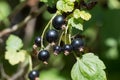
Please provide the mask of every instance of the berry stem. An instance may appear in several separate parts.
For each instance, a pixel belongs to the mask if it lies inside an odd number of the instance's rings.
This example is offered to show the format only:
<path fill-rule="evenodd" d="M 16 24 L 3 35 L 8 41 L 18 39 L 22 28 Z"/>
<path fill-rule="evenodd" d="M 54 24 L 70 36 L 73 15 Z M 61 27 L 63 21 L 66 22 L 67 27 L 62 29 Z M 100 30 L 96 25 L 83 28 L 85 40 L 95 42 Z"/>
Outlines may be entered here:
<path fill-rule="evenodd" d="M 37 70 L 41 68 L 39 67 L 43 67 L 39 64 L 33 68 L 33 70 Z"/>
<path fill-rule="evenodd" d="M 50 20 L 46 26 L 45 27 L 42 33 L 41 38 L 41 48 L 44 48 L 43 42 L 43 38 L 47 29 L 49 26 L 51 22 L 56 15 L 56 13 Z"/>
<path fill-rule="evenodd" d="M 59 39 L 58 45 L 60 46 L 60 43 L 62 39 L 64 32 L 63 30 L 62 32 Z"/>
<path fill-rule="evenodd" d="M 65 30 L 65 44 L 67 44 L 67 37 L 68 25 Z"/>
<path fill-rule="evenodd" d="M 68 35 L 69 39 L 69 43 L 71 43 L 71 40 L 72 28 L 69 24 L 68 26 L 69 26 L 68 32 L 70 33 Z"/>

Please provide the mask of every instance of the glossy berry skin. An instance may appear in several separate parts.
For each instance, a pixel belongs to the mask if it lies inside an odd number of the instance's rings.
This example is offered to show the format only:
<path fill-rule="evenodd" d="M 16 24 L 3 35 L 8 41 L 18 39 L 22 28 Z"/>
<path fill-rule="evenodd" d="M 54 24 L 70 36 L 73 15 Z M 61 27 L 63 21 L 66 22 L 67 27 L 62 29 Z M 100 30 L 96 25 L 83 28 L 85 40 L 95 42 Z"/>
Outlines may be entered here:
<path fill-rule="evenodd" d="M 65 19 L 64 21 L 65 17 L 64 19 L 63 15 L 58 15 L 53 19 L 52 24 L 55 29 L 60 30 L 62 29 L 62 25 L 66 24 L 65 23 Z"/>
<path fill-rule="evenodd" d="M 67 44 L 63 46 L 63 50 L 69 52 L 73 51 L 72 50 L 72 46 L 68 44 Z"/>
<path fill-rule="evenodd" d="M 29 75 L 28 73 L 28 78 L 31 80 L 36 80 L 34 79 L 39 77 L 39 72 L 36 70 L 32 70 L 34 71 L 30 71 Z"/>
<path fill-rule="evenodd" d="M 53 51 L 56 53 L 60 53 L 62 50 L 63 49 L 59 46 L 54 46 Z"/>
<path fill-rule="evenodd" d="M 49 43 L 56 42 L 57 41 L 59 36 L 57 31 L 53 29 L 51 30 L 49 30 L 46 34 L 46 39 Z"/>
<path fill-rule="evenodd" d="M 71 44 L 73 47 L 73 49 L 77 50 L 78 49 L 84 46 L 84 41 L 82 39 L 78 38 L 76 39 L 74 39 Z"/>
<path fill-rule="evenodd" d="M 56 12 L 57 10 L 56 6 L 51 6 L 53 7 L 48 6 L 47 9 L 48 12 L 52 14 Z"/>
<path fill-rule="evenodd" d="M 41 37 L 36 37 L 34 42 L 36 46 L 37 45 L 39 48 L 41 45 Z"/>
<path fill-rule="evenodd" d="M 38 55 L 38 59 L 42 61 L 47 61 L 49 59 L 50 55 L 48 51 L 47 50 L 43 50 L 39 52 Z"/>

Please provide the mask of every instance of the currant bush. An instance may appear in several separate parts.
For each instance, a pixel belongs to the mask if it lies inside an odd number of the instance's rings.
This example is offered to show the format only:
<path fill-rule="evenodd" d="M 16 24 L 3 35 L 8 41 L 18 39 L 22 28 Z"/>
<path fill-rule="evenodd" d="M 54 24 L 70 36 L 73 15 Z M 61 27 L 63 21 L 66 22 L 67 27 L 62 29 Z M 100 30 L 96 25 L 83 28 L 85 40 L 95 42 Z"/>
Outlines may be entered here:
<path fill-rule="evenodd" d="M 89 70 L 93 69 L 92 64 L 95 65 L 94 68 L 94 69 L 101 70 L 101 72 L 106 68 L 104 67 L 101 69 L 98 67 L 95 66 L 99 66 L 98 63 L 91 60 L 89 59 L 91 58 L 98 59 L 95 61 L 101 62 L 96 56 L 90 53 L 88 54 L 84 54 L 85 52 L 85 44 L 84 39 L 76 36 L 77 34 L 74 34 L 73 33 L 73 29 L 75 28 L 77 29 L 76 32 L 77 33 L 78 29 L 81 32 L 79 35 L 83 36 L 82 35 L 82 31 L 84 30 L 83 23 L 83 22 L 87 21 L 91 18 L 91 14 L 86 10 L 92 9 L 95 6 L 96 2 L 97 1 L 89 2 L 82 0 L 81 1 L 77 0 L 60 0 L 56 1 L 54 5 L 57 5 L 52 7 L 48 4 L 47 8 L 48 12 L 53 13 L 51 14 L 55 13 L 54 15 L 45 27 L 41 36 L 36 38 L 34 43 L 39 47 L 41 46 L 41 48 L 33 48 L 36 50 L 38 59 L 44 63 L 46 64 L 49 59 L 49 58 L 52 53 L 55 55 L 62 55 L 58 53 L 64 53 L 66 56 L 73 53 L 73 55 L 76 59 L 78 61 L 74 65 L 71 71 L 71 76 L 73 80 L 105 80 L 105 75 L 102 75 L 102 78 L 95 79 L 91 78 L 96 76 L 94 75 L 97 75 L 100 77 L 99 75 L 103 74 L 96 72 L 96 74 L 93 73 L 96 71 L 91 71 L 89 74 Z M 43 41 L 47 41 L 49 43 L 44 44 L 43 45 Z M 60 43 L 64 43 L 61 47 Z M 78 57 L 77 53 L 81 53 Z M 32 77 L 34 77 L 32 73 L 30 72 Z M 87 59 L 86 57 L 90 56 L 91 57 Z M 103 66 L 105 65 L 101 63 Z M 86 75 L 88 76 L 90 77 L 86 77 Z M 88 65 L 88 66 L 85 65 L 89 64 Z M 86 69 L 86 70 L 84 69 L 85 67 Z M 88 71 L 88 72 L 86 71 L 87 69 Z M 95 76 L 90 76 L 93 75 Z M 90 61 L 90 65 L 89 63 Z M 79 51 L 76 51 L 77 50 Z"/>

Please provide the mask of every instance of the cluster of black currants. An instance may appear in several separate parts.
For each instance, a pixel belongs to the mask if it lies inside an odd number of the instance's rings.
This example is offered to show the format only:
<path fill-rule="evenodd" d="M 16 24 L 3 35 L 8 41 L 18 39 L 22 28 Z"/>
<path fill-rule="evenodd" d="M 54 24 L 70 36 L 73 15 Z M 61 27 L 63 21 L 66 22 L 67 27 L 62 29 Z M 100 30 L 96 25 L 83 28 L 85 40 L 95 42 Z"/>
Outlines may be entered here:
<path fill-rule="evenodd" d="M 65 17 L 61 15 L 57 15 L 52 21 L 52 26 L 53 24 L 54 29 L 48 30 L 46 33 L 45 38 L 46 36 L 46 41 L 52 45 L 53 46 L 52 48 L 54 55 L 57 55 L 61 53 L 62 52 L 66 55 L 67 55 L 73 51 L 83 51 L 84 43 L 84 41 L 80 38 L 74 38 L 71 43 L 72 44 L 65 44 L 62 46 L 61 47 L 58 43 L 59 39 L 59 30 L 64 31 L 66 30 L 66 26 L 65 26 L 66 24 Z M 50 56 L 50 52 L 47 50 L 43 48 L 42 47 L 43 41 L 41 37 L 36 37 L 34 42 L 33 49 L 36 50 L 36 56 L 37 54 L 38 59 L 41 61 L 43 61 L 43 63 L 47 64 L 47 60 L 48 60 Z M 39 76 L 39 72 L 35 70 L 34 70 L 30 72 L 28 76 L 30 80 L 37 80 L 37 79 Z M 37 51 L 38 50 L 37 47 L 41 47 L 42 49 L 39 51 Z"/>
<path fill-rule="evenodd" d="M 73 51 L 77 51 L 82 52 L 84 51 L 83 47 L 84 49 L 84 42 L 82 38 L 74 38 L 71 42 L 70 44 L 65 44 L 62 46 L 61 47 L 58 41 L 59 41 L 59 30 L 64 31 L 66 30 L 66 25 L 67 21 L 66 21 L 64 16 L 68 15 L 66 14 L 62 14 L 64 15 L 58 15 L 55 17 L 54 18 L 52 21 L 52 26 L 53 24 L 54 29 L 48 30 L 46 33 L 46 41 L 52 45 L 54 47 L 51 47 L 53 51 L 54 55 L 57 55 L 63 52 L 66 55 L 70 55 L 68 54 L 72 52 Z M 47 60 L 48 60 L 50 56 L 50 52 L 49 51 L 43 48 L 43 38 L 42 40 L 43 36 L 41 37 L 36 37 L 36 38 L 34 42 L 34 46 L 33 47 L 37 56 L 40 61 L 43 61 L 43 63 L 47 64 Z M 39 72 L 35 70 L 34 70 L 30 72 L 28 76 L 30 80 L 39 80 Z M 84 0 L 81 0 L 81 6 L 86 7 L 84 8 L 89 9 L 93 8 L 97 2 L 95 1 L 89 3 L 85 3 Z M 48 6 L 47 8 L 48 12 L 53 13 L 55 13 L 57 11 L 56 6 L 51 6 L 53 7 Z M 41 51 L 36 51 L 37 49 L 37 47 L 40 47 L 44 49 L 39 50 Z"/>
<path fill-rule="evenodd" d="M 82 52 L 83 50 L 83 48 L 84 44 L 82 39 L 78 38 L 77 38 L 73 40 L 71 44 L 65 44 L 63 47 L 59 46 L 54 46 L 53 50 L 55 55 L 57 55 L 61 52 L 62 52 L 66 55 L 70 55 L 68 54 L 71 53 L 73 51 L 78 51 Z"/>
<path fill-rule="evenodd" d="M 57 43 L 59 40 L 58 41 L 59 37 L 59 33 L 58 30 L 65 30 L 66 28 L 66 22 L 64 16 L 60 15 L 56 15 L 58 16 L 54 17 L 53 21 L 52 19 L 52 24 L 55 29 L 52 29 L 46 32 L 46 38 L 47 42 L 49 42 L 53 47 L 53 51 L 55 55 L 57 55 L 62 52 L 66 55 L 67 55 L 73 51 L 74 50 L 83 51 L 84 42 L 83 41 L 81 38 L 76 38 L 72 40 L 71 44 L 66 44 L 61 47 L 60 45 L 57 45 Z M 38 59 L 42 61 L 47 64 L 47 60 L 49 59 L 50 55 L 49 51 L 42 49 L 44 50 L 40 50 L 37 54 Z M 42 40 L 41 37 L 36 37 L 34 44 L 38 47 L 42 47 L 41 46 L 42 41 L 40 40 Z"/>

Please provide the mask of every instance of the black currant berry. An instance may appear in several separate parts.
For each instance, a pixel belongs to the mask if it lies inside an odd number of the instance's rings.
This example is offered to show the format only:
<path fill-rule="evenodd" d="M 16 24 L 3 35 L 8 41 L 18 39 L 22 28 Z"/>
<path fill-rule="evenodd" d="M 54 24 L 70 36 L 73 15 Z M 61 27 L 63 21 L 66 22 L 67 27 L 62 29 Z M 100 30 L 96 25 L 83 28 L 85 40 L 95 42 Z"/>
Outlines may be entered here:
<path fill-rule="evenodd" d="M 41 45 L 41 37 L 36 37 L 34 42 L 36 46 L 37 45 L 39 48 Z"/>
<path fill-rule="evenodd" d="M 48 12 L 52 14 L 53 12 L 54 14 L 57 10 L 56 6 L 51 6 L 53 7 L 48 6 L 47 8 Z"/>
<path fill-rule="evenodd" d="M 56 42 L 57 41 L 59 36 L 57 31 L 53 29 L 51 30 L 49 30 L 46 34 L 46 40 L 50 43 Z"/>
<path fill-rule="evenodd" d="M 71 44 L 74 50 L 80 49 L 80 48 L 84 46 L 84 41 L 82 39 L 78 38 L 76 39 L 74 39 Z"/>
<path fill-rule="evenodd" d="M 50 55 L 48 51 L 47 50 L 43 50 L 39 52 L 38 55 L 38 59 L 42 61 L 47 61 L 49 59 Z"/>
<path fill-rule="evenodd" d="M 72 50 L 72 46 L 68 44 L 67 44 L 63 46 L 63 48 L 65 55 L 68 55 Z"/>
<path fill-rule="evenodd" d="M 30 80 L 34 80 L 39 77 L 39 72 L 36 70 L 32 70 L 34 71 L 30 71 L 29 75 L 28 73 L 28 77 Z"/>
<path fill-rule="evenodd" d="M 62 50 L 61 46 L 54 46 L 53 50 L 55 55 L 59 54 Z"/>
<path fill-rule="evenodd" d="M 52 24 L 55 29 L 60 30 L 64 27 L 62 26 L 65 25 L 65 19 L 63 15 L 58 15 L 53 19 Z"/>

